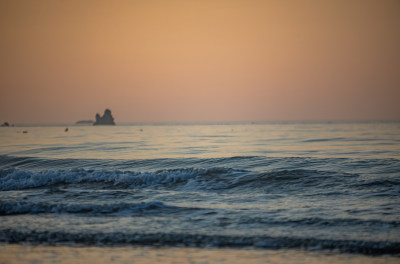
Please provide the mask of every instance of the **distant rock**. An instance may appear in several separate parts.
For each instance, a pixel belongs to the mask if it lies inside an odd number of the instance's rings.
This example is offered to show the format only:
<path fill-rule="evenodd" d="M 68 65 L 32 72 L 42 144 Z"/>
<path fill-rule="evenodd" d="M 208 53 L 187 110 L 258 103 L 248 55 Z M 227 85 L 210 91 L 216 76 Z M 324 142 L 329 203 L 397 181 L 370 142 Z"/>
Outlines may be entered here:
<path fill-rule="evenodd" d="M 91 124 L 95 123 L 91 120 L 80 120 L 82 121 L 77 121 L 76 124 Z"/>
<path fill-rule="evenodd" d="M 8 122 L 5 122 L 0 126 L 5 127 L 9 127 L 10 126 Z"/>
<path fill-rule="evenodd" d="M 110 110 L 108 109 L 107 108 L 104 112 L 103 116 L 100 116 L 97 112 L 96 117 L 96 121 L 92 124 L 95 125 L 115 125 L 114 118 L 113 118 Z"/>

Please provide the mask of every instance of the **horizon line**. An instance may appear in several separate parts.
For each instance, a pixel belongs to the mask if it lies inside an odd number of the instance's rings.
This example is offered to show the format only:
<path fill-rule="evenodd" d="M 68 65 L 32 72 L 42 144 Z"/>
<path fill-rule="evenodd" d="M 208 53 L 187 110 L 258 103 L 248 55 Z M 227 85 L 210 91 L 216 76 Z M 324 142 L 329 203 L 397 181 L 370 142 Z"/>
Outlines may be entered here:
<path fill-rule="evenodd" d="M 341 120 L 336 120 L 266 120 L 244 121 L 146 121 L 118 122 L 113 126 L 124 125 L 215 125 L 238 124 L 248 124 L 289 123 L 395 123 L 400 122 L 400 119 L 361 119 L 347 120 L 345 119 Z M 92 124 L 81 124 L 66 122 L 42 122 L 17 123 L 13 123 L 7 122 L 11 125 L 8 127 L 29 126 L 63 126 L 67 125 L 80 126 L 92 126 Z"/>

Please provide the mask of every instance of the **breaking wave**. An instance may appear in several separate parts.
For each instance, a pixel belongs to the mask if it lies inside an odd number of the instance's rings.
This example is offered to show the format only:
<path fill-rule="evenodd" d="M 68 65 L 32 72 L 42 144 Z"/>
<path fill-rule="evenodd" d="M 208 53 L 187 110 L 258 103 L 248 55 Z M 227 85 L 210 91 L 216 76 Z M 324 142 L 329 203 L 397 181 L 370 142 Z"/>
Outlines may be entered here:
<path fill-rule="evenodd" d="M 342 179 L 358 177 L 356 174 L 338 174 L 334 172 L 313 170 L 296 169 L 292 170 L 279 170 L 264 172 L 255 172 L 230 168 L 224 168 L 215 167 L 207 169 L 199 168 L 188 168 L 160 170 L 153 172 L 138 172 L 115 170 L 110 171 L 104 170 L 87 170 L 83 169 L 31 171 L 20 169 L 9 169 L 0 171 L 0 191 L 20 190 L 69 184 L 99 183 L 107 185 L 108 188 L 144 188 L 153 187 L 182 188 L 186 190 L 212 190 L 231 189 L 236 188 L 240 189 L 265 187 L 271 185 L 277 185 L 281 186 L 287 184 L 294 186 L 298 185 L 303 186 L 328 186 L 333 184 L 337 184 L 338 177 Z M 392 180 L 387 184 L 400 184 L 400 182 Z"/>
<path fill-rule="evenodd" d="M 209 177 L 240 173 L 246 173 L 246 171 L 237 171 L 232 169 L 220 168 L 201 169 L 195 168 L 182 168 L 184 169 L 161 170 L 154 172 L 137 172 L 114 170 L 116 171 L 92 170 L 79 169 L 75 170 L 48 170 L 35 172 L 17 169 L 10 169 L 6 171 L 2 171 L 0 179 L 0 191 L 14 190 L 18 190 L 63 184 L 90 183 L 102 183 L 116 186 L 120 188 L 151 187 L 163 185 L 166 186 L 175 186 L 181 183 L 187 183 L 190 179 L 194 179 L 197 177 L 201 177 L 205 178 Z"/>

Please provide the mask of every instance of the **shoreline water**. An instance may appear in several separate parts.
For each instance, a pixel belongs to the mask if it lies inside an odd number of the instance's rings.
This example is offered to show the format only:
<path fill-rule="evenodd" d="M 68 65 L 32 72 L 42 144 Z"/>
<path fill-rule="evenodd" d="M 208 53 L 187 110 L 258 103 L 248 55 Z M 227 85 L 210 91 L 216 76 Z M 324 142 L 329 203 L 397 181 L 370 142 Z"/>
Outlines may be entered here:
<path fill-rule="evenodd" d="M 400 255 L 400 195 L 400 124 L 277 124 L 253 125 L 121 126 L 111 127 L 75 126 L 65 133 L 65 127 L 30 127 L 27 134 L 17 133 L 18 128 L 0 129 L 0 137 L 8 140 L 0 143 L 0 263 L 155 263 L 332 263 L 398 263 Z"/>
<path fill-rule="evenodd" d="M 55 246 L 8 244 L 0 246 L 0 264 L 28 263 L 41 263 L 43 264 L 54 263 L 62 264 L 67 263 L 82 263 L 89 264 L 94 263 L 98 264 L 107 263 L 203 263 L 228 263 L 232 264 L 239 263 L 255 264 L 262 263 L 277 263 L 281 264 L 290 263 L 332 263 L 336 264 L 347 263 L 354 263 L 373 264 L 380 263 L 391 264 L 399 263 L 400 257 L 396 256 L 369 256 L 357 254 L 346 254 L 331 252 L 291 250 L 286 249 L 276 250 L 239 249 L 223 248 L 216 249 L 167 247 L 138 247 L 134 246 L 112 247 L 80 246 Z"/>

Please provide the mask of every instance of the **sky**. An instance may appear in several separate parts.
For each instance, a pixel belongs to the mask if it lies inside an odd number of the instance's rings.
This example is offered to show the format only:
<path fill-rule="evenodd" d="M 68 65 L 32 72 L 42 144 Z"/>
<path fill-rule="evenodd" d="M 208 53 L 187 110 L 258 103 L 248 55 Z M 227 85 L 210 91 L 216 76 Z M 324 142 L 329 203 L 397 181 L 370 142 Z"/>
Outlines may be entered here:
<path fill-rule="evenodd" d="M 102 113 L 107 108 L 111 109 L 117 123 L 136 122 L 218 122 L 241 121 L 283 121 L 400 120 L 400 1 L 396 0 L 293 0 L 265 1 L 249 0 L 155 0 L 109 1 L 5 0 L 0 2 L 0 123 L 73 123 L 79 120 L 94 119 L 96 113 Z"/>

